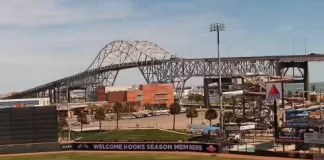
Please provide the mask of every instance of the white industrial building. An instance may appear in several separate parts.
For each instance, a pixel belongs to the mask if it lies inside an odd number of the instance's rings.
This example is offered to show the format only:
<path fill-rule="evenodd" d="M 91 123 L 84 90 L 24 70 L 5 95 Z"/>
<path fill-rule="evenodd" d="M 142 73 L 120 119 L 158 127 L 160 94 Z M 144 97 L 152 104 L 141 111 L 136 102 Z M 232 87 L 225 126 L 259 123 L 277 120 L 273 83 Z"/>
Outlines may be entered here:
<path fill-rule="evenodd" d="M 30 98 L 28 99 L 12 99 L 0 100 L 0 108 L 19 107 L 24 107 L 39 106 L 43 106 L 50 105 L 50 98 Z"/>

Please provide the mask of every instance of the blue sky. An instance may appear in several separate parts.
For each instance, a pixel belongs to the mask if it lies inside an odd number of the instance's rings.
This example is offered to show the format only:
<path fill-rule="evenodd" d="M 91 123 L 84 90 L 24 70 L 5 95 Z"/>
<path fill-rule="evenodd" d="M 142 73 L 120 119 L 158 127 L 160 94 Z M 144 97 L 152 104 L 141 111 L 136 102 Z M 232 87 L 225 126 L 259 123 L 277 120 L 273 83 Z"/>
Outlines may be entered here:
<path fill-rule="evenodd" d="M 114 40 L 149 40 L 159 45 L 171 53 L 188 57 L 216 57 L 216 34 L 209 32 L 209 23 L 222 22 L 226 24 L 226 31 L 221 33 L 221 55 L 226 56 L 251 56 L 274 55 L 288 55 L 293 53 L 293 40 L 295 54 L 304 54 L 304 37 L 306 38 L 307 52 L 324 53 L 324 30 L 323 12 L 324 1 L 318 0 L 271 0 L 267 1 L 253 0 L 144 0 L 125 1 L 121 0 L 27 0 L 1 0 L 0 5 L 0 71 L 2 78 L 0 85 L 0 92 L 19 91 L 40 85 L 84 70 L 91 62 L 102 47 Z M 116 85 L 125 85 L 145 82 L 137 69 L 121 71 L 117 79 Z M 312 63 L 310 67 L 311 73 L 311 81 L 323 81 L 324 77 L 319 68 L 324 67 L 324 63 Z M 203 81 L 194 78 L 189 80 L 188 84 L 197 84 Z M 130 74 L 134 74 L 132 81 L 128 81 Z"/>

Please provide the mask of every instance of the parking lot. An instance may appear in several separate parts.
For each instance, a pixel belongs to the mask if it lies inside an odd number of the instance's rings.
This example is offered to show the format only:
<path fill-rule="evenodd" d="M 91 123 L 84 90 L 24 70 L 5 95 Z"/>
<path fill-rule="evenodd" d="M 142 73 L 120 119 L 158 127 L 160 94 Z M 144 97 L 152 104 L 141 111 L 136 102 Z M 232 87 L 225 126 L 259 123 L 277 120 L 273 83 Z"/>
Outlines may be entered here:
<path fill-rule="evenodd" d="M 119 120 L 119 128 L 155 128 L 172 129 L 173 127 L 173 115 L 165 115 L 161 114 L 161 115 L 149 117 L 141 118 L 133 118 L 135 119 L 127 118 L 126 120 L 126 115 L 120 117 L 124 117 L 123 119 Z M 178 129 L 187 129 L 187 127 L 190 123 L 190 118 L 187 118 L 185 113 L 180 114 L 176 115 L 175 122 L 175 128 Z M 197 118 L 193 118 L 193 124 L 201 124 L 204 122 L 205 124 L 209 124 L 209 121 L 204 118 L 205 113 L 203 110 L 202 112 L 198 112 L 198 116 Z M 102 122 L 102 128 L 105 129 L 109 130 L 111 129 L 115 129 L 117 125 L 116 120 L 106 120 Z M 88 128 L 99 127 L 99 122 L 91 122 L 88 124 L 84 124 L 83 127 L 84 129 Z M 75 129 L 81 128 L 80 127 L 80 125 L 74 125 L 70 128 Z M 215 124 L 219 122 L 217 118 L 216 120 L 212 120 L 212 124 Z M 75 119 L 71 121 L 76 121 L 76 119 Z"/>

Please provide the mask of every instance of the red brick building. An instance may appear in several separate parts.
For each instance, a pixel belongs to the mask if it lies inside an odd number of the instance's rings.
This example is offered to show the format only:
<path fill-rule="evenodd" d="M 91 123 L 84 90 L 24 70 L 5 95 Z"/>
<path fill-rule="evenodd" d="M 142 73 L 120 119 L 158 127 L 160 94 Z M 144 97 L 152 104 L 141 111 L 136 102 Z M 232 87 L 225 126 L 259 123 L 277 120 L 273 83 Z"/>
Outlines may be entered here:
<path fill-rule="evenodd" d="M 136 89 L 132 88 L 127 91 L 127 101 L 140 101 L 142 106 L 144 106 L 144 104 L 150 104 L 160 109 L 164 109 L 169 107 L 173 102 L 174 104 L 174 89 L 173 84 L 149 84 L 145 85 L 141 85 Z"/>
<path fill-rule="evenodd" d="M 149 104 L 153 105 L 156 109 L 165 109 L 169 107 L 173 102 L 174 104 L 174 89 L 173 84 L 144 84 L 146 85 L 132 86 L 116 86 L 115 88 L 111 87 L 110 88 L 106 87 L 98 87 L 97 92 L 97 101 L 108 101 L 108 104 L 113 104 L 117 102 L 117 101 L 121 102 L 140 101 L 143 108 L 144 104 Z"/>

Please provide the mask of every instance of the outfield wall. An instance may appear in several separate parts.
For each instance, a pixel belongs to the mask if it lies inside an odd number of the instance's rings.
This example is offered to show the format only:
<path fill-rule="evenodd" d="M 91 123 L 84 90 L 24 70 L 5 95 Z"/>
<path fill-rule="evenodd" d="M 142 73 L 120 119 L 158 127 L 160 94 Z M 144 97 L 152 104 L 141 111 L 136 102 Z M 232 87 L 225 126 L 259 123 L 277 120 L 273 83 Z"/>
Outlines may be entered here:
<path fill-rule="evenodd" d="M 304 153 L 292 152 L 277 152 L 261 150 L 256 149 L 255 152 L 231 151 L 222 151 L 222 147 L 218 144 L 208 143 L 185 143 L 151 142 L 133 142 L 135 143 L 129 142 L 130 143 L 124 142 L 120 143 L 116 142 L 106 143 L 105 142 L 99 143 L 94 142 L 92 143 L 69 143 L 65 144 L 53 143 L 24 144 L 20 145 L 4 145 L 0 146 L 0 154 L 6 154 L 29 153 L 42 152 L 65 151 L 71 151 L 75 150 L 80 151 L 158 151 L 181 152 L 190 152 L 213 153 L 224 153 L 244 155 L 249 155 L 258 156 L 290 158 L 307 159 L 313 159 L 313 157 L 320 156 L 317 154 Z M 322 157 L 324 156 L 320 155 Z"/>
<path fill-rule="evenodd" d="M 54 142 L 58 142 L 57 125 L 57 115 L 56 106 L 43 106 L 39 107 L 33 107 L 11 108 L 0 108 L 0 145 L 13 144 L 35 143 Z"/>
<path fill-rule="evenodd" d="M 54 143 L 43 143 L 25 144 L 5 145 L 0 145 L 0 154 L 10 154 L 27 153 L 43 152 L 58 151 L 62 151 L 61 146 L 58 142 Z"/>

